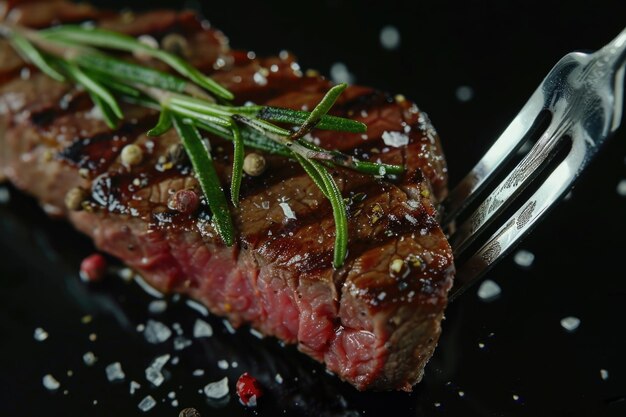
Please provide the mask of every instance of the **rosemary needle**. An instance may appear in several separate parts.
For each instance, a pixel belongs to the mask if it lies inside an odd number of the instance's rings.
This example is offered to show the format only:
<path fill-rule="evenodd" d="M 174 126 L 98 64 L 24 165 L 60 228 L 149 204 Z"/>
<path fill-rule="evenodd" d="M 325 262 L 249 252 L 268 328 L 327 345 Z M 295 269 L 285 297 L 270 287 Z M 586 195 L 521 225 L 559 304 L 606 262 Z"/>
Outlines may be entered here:
<path fill-rule="evenodd" d="M 272 107 L 263 107 L 256 117 L 264 120 L 297 125 L 302 125 L 307 119 L 310 113 L 291 109 Z M 322 130 L 329 130 L 341 132 L 360 133 L 365 133 L 367 129 L 366 125 L 357 121 L 329 115 L 323 115 L 315 128 Z"/>
<path fill-rule="evenodd" d="M 347 83 L 342 83 L 331 88 L 325 95 L 318 105 L 314 109 L 298 130 L 291 135 L 291 139 L 297 139 L 303 137 L 308 133 L 320 122 L 322 117 L 330 110 L 340 95 L 347 87 Z"/>
<path fill-rule="evenodd" d="M 234 147 L 231 184 L 231 200 L 234 206 L 239 206 L 239 196 L 241 183 L 243 174 L 244 150 L 243 138 L 241 137 L 240 130 L 236 123 L 233 122 L 231 129 L 233 136 L 233 143 Z"/>
<path fill-rule="evenodd" d="M 171 129 L 172 125 L 172 118 L 170 112 L 166 109 L 162 109 L 156 126 L 147 132 L 147 136 L 153 137 L 157 137 L 162 135 Z"/>
<path fill-rule="evenodd" d="M 234 243 L 234 228 L 227 201 L 220 183 L 211 155 L 210 151 L 204 143 L 197 129 L 189 120 L 176 115 L 172 115 L 172 120 L 183 145 L 188 155 L 212 213 L 213 224 L 216 230 L 226 245 L 231 247 Z"/>
<path fill-rule="evenodd" d="M 65 77 L 60 72 L 56 70 L 42 53 L 23 36 L 13 31 L 10 35 L 10 39 L 11 43 L 24 59 L 30 62 L 37 67 L 44 73 L 50 77 L 58 81 L 65 81 Z"/>

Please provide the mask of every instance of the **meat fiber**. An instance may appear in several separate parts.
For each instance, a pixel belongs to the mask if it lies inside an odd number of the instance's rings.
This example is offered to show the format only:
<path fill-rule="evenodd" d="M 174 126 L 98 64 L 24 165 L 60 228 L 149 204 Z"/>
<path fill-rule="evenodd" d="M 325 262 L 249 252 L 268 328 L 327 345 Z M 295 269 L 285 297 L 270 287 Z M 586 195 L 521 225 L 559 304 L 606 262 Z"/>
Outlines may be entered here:
<path fill-rule="evenodd" d="M 297 345 L 301 351 L 326 364 L 327 368 L 359 389 L 409 389 L 421 379 L 425 365 L 436 346 L 454 272 L 451 250 L 437 220 L 437 204 L 446 194 L 446 168 L 438 137 L 425 114 L 403 97 L 393 97 L 367 87 L 351 86 L 332 110 L 335 115 L 353 118 L 369 125 L 367 135 L 321 131 L 314 131 L 312 137 L 327 149 L 337 149 L 363 159 L 407 166 L 407 173 L 393 182 L 337 168 L 331 171 L 349 205 L 349 253 L 343 268 L 332 269 L 334 223 L 330 204 L 296 162 L 266 154 L 268 170 L 260 177 L 244 176 L 240 208 L 231 208 L 238 238 L 234 247 L 224 247 L 211 224 L 209 210 L 203 201 L 194 213 L 172 209 L 167 203 L 178 190 L 201 192 L 174 132 L 152 140 L 143 133 L 156 122 L 157 112 L 124 104 L 125 122 L 115 131 L 108 129 L 84 92 L 51 79 L 25 64 L 5 41 L 0 41 L 0 174 L 37 199 L 50 215 L 67 217 L 77 229 L 92 237 L 98 248 L 113 255 L 142 274 L 151 285 L 167 293 L 183 293 L 205 304 L 214 313 L 228 318 L 235 327 L 247 323 L 263 333 Z M 94 21 L 102 27 L 138 36 L 148 34 L 159 40 L 169 33 L 179 33 L 187 39 L 186 59 L 234 92 L 237 103 L 252 102 L 298 109 L 312 109 L 332 84 L 315 73 L 302 73 L 291 53 L 269 58 L 249 58 L 245 51 L 230 50 L 226 38 L 188 12 L 159 11 L 119 15 L 61 1 L 0 2 L 0 16 L 23 25 L 40 28 L 56 22 Z M 211 136 L 216 168 L 227 190 L 233 145 Z M 120 150 L 130 142 L 142 147 L 143 163 L 130 169 L 120 162 Z M 64 201 L 68 192 L 78 186 L 88 197 L 80 211 L 68 210 Z"/>

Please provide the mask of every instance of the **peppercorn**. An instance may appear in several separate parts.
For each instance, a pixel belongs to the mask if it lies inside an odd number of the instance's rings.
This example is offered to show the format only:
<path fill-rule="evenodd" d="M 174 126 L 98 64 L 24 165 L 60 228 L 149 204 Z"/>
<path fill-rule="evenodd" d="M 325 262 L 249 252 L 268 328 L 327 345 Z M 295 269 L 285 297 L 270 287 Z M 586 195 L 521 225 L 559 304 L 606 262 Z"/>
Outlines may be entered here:
<path fill-rule="evenodd" d="M 263 395 L 260 384 L 258 383 L 257 379 L 245 372 L 239 378 L 236 384 L 236 388 L 240 401 L 244 406 L 251 407 L 256 407 L 258 399 Z"/>
<path fill-rule="evenodd" d="M 190 54 L 190 49 L 187 40 L 181 35 L 176 33 L 172 33 L 167 35 L 162 39 L 161 44 L 162 49 L 168 52 L 173 54 L 184 58 L 188 58 Z"/>
<path fill-rule="evenodd" d="M 68 210 L 75 211 L 81 210 L 83 202 L 87 199 L 87 192 L 79 187 L 74 187 L 68 191 L 65 197 L 65 204 Z"/>
<path fill-rule="evenodd" d="M 141 44 L 157 49 L 159 48 L 159 44 L 157 40 L 153 37 L 149 35 L 140 35 L 137 39 Z M 138 49 L 133 52 L 134 57 L 142 61 L 146 61 L 150 60 L 151 56 L 149 53 L 142 49 Z"/>
<path fill-rule="evenodd" d="M 258 176 L 262 174 L 265 170 L 266 166 L 266 162 L 265 158 L 261 155 L 256 153 L 250 153 L 245 157 L 243 165 L 243 170 L 247 175 L 254 176 Z"/>
<path fill-rule="evenodd" d="M 195 212 L 198 208 L 200 203 L 199 198 L 196 192 L 192 190 L 180 190 L 173 194 L 168 201 L 168 208 L 179 212 L 185 214 L 191 214 Z"/>
<path fill-rule="evenodd" d="M 200 413 L 194 408 L 185 408 L 179 413 L 179 417 L 201 417 Z"/>
<path fill-rule="evenodd" d="M 133 166 L 140 164 L 143 159 L 143 150 L 138 145 L 130 144 L 123 147 L 121 154 L 121 160 L 122 164 L 128 167 Z"/>
<path fill-rule="evenodd" d="M 106 271 L 107 263 L 105 258 L 100 254 L 93 254 L 84 259 L 81 263 L 80 270 L 80 276 L 83 281 L 88 282 L 96 282 L 101 280 L 104 276 Z"/>

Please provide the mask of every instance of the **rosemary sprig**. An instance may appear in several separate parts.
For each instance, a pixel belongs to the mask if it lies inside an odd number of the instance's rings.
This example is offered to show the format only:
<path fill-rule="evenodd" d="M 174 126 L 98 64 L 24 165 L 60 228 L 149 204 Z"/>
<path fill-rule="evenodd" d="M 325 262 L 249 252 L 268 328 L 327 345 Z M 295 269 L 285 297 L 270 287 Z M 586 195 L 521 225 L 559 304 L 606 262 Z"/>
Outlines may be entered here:
<path fill-rule="evenodd" d="M 145 44 L 132 37 L 119 33 L 91 27 L 64 25 L 40 31 L 39 32 L 45 39 L 98 47 L 108 49 L 112 49 L 130 52 L 141 52 L 162 61 L 187 78 L 221 98 L 227 100 L 232 100 L 234 97 L 232 93 L 210 78 L 206 76 L 179 57 L 165 51 Z"/>
<path fill-rule="evenodd" d="M 100 29 L 77 26 L 61 26 L 45 30 L 35 31 L 0 22 L 0 35 L 6 37 L 23 58 L 57 81 L 69 80 L 84 87 L 96 106 L 100 108 L 107 125 L 114 128 L 124 116 L 117 100 L 160 110 L 159 122 L 148 132 L 148 136 L 161 136 L 174 127 L 188 155 L 212 214 L 212 224 L 226 245 L 234 245 L 235 233 L 228 203 L 211 157 L 209 141 L 201 137 L 199 129 L 232 142 L 234 150 L 230 190 L 230 199 L 233 206 L 238 207 L 245 147 L 249 147 L 296 160 L 330 202 L 335 223 L 335 241 L 333 265 L 338 268 L 343 264 L 347 252 L 348 236 L 347 210 L 338 185 L 328 170 L 335 165 L 374 175 L 397 175 L 403 173 L 403 167 L 362 161 L 334 150 L 326 150 L 304 139 L 313 128 L 362 134 L 367 129 L 363 123 L 327 114 L 346 87 L 345 83 L 332 87 L 312 112 L 256 105 L 246 106 L 234 106 L 227 103 L 234 98 L 232 93 L 178 57 L 160 49 L 146 45 L 129 36 Z M 108 55 L 105 50 L 140 52 L 164 62 L 181 76 L 171 74 Z M 297 126 L 294 132 L 271 122 Z"/>

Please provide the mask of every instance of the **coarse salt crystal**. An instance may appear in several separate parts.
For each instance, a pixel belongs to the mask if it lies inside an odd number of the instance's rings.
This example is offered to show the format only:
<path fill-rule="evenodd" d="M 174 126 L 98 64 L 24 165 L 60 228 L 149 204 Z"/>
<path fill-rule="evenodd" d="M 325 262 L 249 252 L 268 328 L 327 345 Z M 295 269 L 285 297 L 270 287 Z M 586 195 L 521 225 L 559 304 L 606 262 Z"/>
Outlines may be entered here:
<path fill-rule="evenodd" d="M 96 106 L 94 106 L 90 111 L 84 114 L 85 119 L 98 120 L 104 120 L 104 116 L 100 107 Z"/>
<path fill-rule="evenodd" d="M 573 332 L 579 327 L 580 323 L 581 322 L 579 318 L 573 316 L 569 316 L 562 319 L 561 319 L 560 323 L 563 328 L 567 331 L 569 332 Z"/>
<path fill-rule="evenodd" d="M 383 47 L 388 50 L 392 50 L 397 49 L 400 43 L 400 39 L 401 39 L 399 31 L 395 26 L 391 25 L 387 25 L 382 28 L 379 36 L 380 42 Z"/>
<path fill-rule="evenodd" d="M 406 146 L 409 142 L 409 137 L 405 134 L 400 132 L 392 131 L 385 131 L 382 136 L 385 145 L 395 147 L 399 147 Z"/>
<path fill-rule="evenodd" d="M 278 373 L 276 374 L 274 379 L 276 383 L 280 384 L 284 383 L 282 382 L 284 381 L 282 376 Z"/>
<path fill-rule="evenodd" d="M 600 369 L 600 375 L 602 380 L 607 380 L 609 377 L 609 372 L 605 369 Z"/>
<path fill-rule="evenodd" d="M 330 69 L 330 74 L 333 81 L 337 83 L 345 83 L 352 84 L 355 80 L 354 75 L 350 72 L 345 64 L 340 62 L 337 62 L 332 65 Z"/>
<path fill-rule="evenodd" d="M 96 363 L 97 359 L 93 352 L 90 351 L 83 354 L 83 362 L 88 366 L 92 366 Z"/>
<path fill-rule="evenodd" d="M 622 179 L 618 184 L 616 189 L 619 196 L 626 197 L 626 179 Z"/>
<path fill-rule="evenodd" d="M 408 214 L 406 214 L 405 217 L 411 224 L 417 224 L 417 219 L 414 217 Z"/>
<path fill-rule="evenodd" d="M 209 315 L 208 309 L 203 305 L 193 300 L 186 300 L 186 305 L 191 308 L 203 315 L 205 317 Z"/>
<path fill-rule="evenodd" d="M 524 268 L 528 268 L 532 266 L 533 262 L 534 262 L 535 256 L 534 254 L 526 250 L 520 250 L 518 251 L 517 251 L 514 257 L 514 262 L 519 266 Z"/>
<path fill-rule="evenodd" d="M 227 331 L 231 334 L 235 334 L 236 331 L 234 327 L 233 327 L 231 323 L 226 320 L 223 320 L 223 324 Z"/>
<path fill-rule="evenodd" d="M 253 328 L 250 328 L 249 332 L 254 336 L 260 339 L 263 339 L 264 337 L 264 335 L 260 332 L 257 330 Z"/>
<path fill-rule="evenodd" d="M 0 187 L 0 204 L 5 204 L 9 202 L 10 200 L 10 194 L 9 190 L 5 187 Z"/>
<path fill-rule="evenodd" d="M 158 387 L 163 383 L 165 379 L 163 374 L 159 371 L 149 367 L 145 371 L 145 376 L 147 381 L 151 383 L 156 387 Z"/>
<path fill-rule="evenodd" d="M 192 344 L 191 340 L 181 336 L 177 336 L 173 341 L 174 349 L 178 351 L 183 350 L 188 347 Z"/>
<path fill-rule="evenodd" d="M 60 385 L 59 381 L 50 374 L 48 374 L 43 377 L 42 381 L 45 388 L 49 390 L 57 390 L 60 386 Z"/>
<path fill-rule="evenodd" d="M 194 376 L 203 376 L 205 372 L 204 371 L 203 369 L 197 369 L 192 372 L 193 377 Z"/>
<path fill-rule="evenodd" d="M 153 297 L 156 298 L 162 298 L 164 297 L 163 293 L 160 292 L 149 284 L 139 275 L 134 275 L 133 278 L 136 283 L 147 293 Z M 147 258 L 142 258 L 142 263 L 147 264 L 148 260 Z"/>
<path fill-rule="evenodd" d="M 124 380 L 125 378 L 125 374 L 119 362 L 115 362 L 110 364 L 105 368 L 106 375 L 109 382 L 113 382 L 119 380 Z"/>
<path fill-rule="evenodd" d="M 167 302 L 164 300 L 154 300 L 149 303 L 148 307 L 148 311 L 153 314 L 159 314 L 164 312 L 167 308 Z"/>
<path fill-rule="evenodd" d="M 22 80 L 26 80 L 30 79 L 31 73 L 30 68 L 26 67 L 23 67 L 20 71 L 20 77 Z"/>
<path fill-rule="evenodd" d="M 175 332 L 178 336 L 181 336 L 183 334 L 183 330 L 181 324 L 177 322 L 173 322 L 175 323 L 172 323 L 172 327 Z"/>
<path fill-rule="evenodd" d="M 224 377 L 224 378 L 218 381 L 207 384 L 204 388 L 204 393 L 208 398 L 213 399 L 219 399 L 224 397 L 229 394 L 228 377 Z"/>
<path fill-rule="evenodd" d="M 38 327 L 38 328 L 35 329 L 34 334 L 33 336 L 36 341 L 43 341 L 47 339 L 49 335 L 43 328 Z"/>
<path fill-rule="evenodd" d="M 218 367 L 223 370 L 225 370 L 229 368 L 229 364 L 228 361 L 224 360 L 219 360 L 217 363 Z"/>
<path fill-rule="evenodd" d="M 156 406 L 156 402 L 154 398 L 150 395 L 147 395 L 138 405 L 138 407 L 141 411 L 146 412 L 150 410 Z"/>
<path fill-rule="evenodd" d="M 144 337 L 149 343 L 156 344 L 164 342 L 171 337 L 172 331 L 164 324 L 160 322 L 153 320 L 148 320 L 144 332 Z"/>
<path fill-rule="evenodd" d="M 501 289 L 499 285 L 495 282 L 491 280 L 487 279 L 487 280 L 483 281 L 480 286 L 477 293 L 479 298 L 484 301 L 491 301 L 497 298 L 501 294 Z"/>
<path fill-rule="evenodd" d="M 118 274 L 123 280 L 128 282 L 129 281 L 133 278 L 133 271 L 129 268 L 123 268 L 119 270 Z"/>
<path fill-rule="evenodd" d="M 267 85 L 268 82 L 266 77 L 262 74 L 259 72 L 255 72 L 253 76 L 253 79 L 255 83 L 261 86 L 263 86 Z"/>
<path fill-rule="evenodd" d="M 472 88 L 468 86 L 461 86 L 457 88 L 456 93 L 457 100 L 461 101 L 462 102 L 466 102 L 470 101 L 473 97 L 474 96 L 474 92 Z"/>
<path fill-rule="evenodd" d="M 135 393 L 141 386 L 138 382 L 134 381 L 131 381 L 130 384 L 130 395 L 134 395 Z"/>
<path fill-rule="evenodd" d="M 163 383 L 164 377 L 161 371 L 164 365 L 168 362 L 170 358 L 170 354 L 166 354 L 155 358 L 148 368 L 146 368 L 145 373 L 146 379 L 154 385 L 158 387 Z"/>
<path fill-rule="evenodd" d="M 211 337 L 213 334 L 213 330 L 211 325 L 203 320 L 199 319 L 197 319 L 194 324 L 193 333 L 194 338 L 196 338 Z"/>
<path fill-rule="evenodd" d="M 284 202 L 279 203 L 279 204 L 282 209 L 284 214 L 287 219 L 296 219 L 296 218 L 295 214 L 291 208 L 288 203 Z"/>

